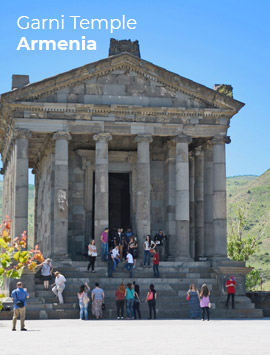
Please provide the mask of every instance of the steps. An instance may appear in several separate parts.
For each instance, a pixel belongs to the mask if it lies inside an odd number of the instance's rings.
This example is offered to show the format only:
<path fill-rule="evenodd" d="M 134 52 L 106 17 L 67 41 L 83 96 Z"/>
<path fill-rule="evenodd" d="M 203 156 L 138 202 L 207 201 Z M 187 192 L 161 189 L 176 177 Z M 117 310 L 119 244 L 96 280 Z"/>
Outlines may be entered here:
<path fill-rule="evenodd" d="M 35 280 L 36 284 L 34 297 L 30 298 L 27 303 L 27 319 L 74 319 L 79 318 L 79 309 L 77 297 L 77 293 L 80 286 L 86 282 L 93 288 L 95 283 L 99 281 L 100 287 L 104 289 L 106 309 L 103 316 L 104 319 L 112 319 L 116 318 L 116 307 L 114 293 L 123 280 L 125 284 L 135 281 L 140 286 L 141 298 L 141 304 L 140 306 L 143 320 L 148 318 L 148 305 L 144 302 L 150 283 L 154 284 L 157 291 L 157 317 L 161 319 L 184 319 L 189 318 L 188 303 L 186 300 L 186 293 L 191 283 L 195 283 L 199 288 L 202 284 L 206 283 L 211 293 L 210 297 L 212 306 L 210 313 L 210 318 L 262 318 L 262 311 L 255 308 L 250 299 L 244 296 L 236 296 L 235 301 L 235 310 L 225 308 L 226 296 L 221 296 L 218 288 L 216 275 L 212 270 L 209 262 L 177 262 L 169 261 L 160 263 L 160 278 L 154 278 L 152 268 L 143 268 L 142 262 L 138 262 L 134 271 L 132 279 L 128 278 L 129 273 L 124 270 L 124 266 L 121 262 L 111 278 L 106 278 L 107 268 L 107 264 L 100 261 L 97 262 L 95 267 L 96 273 L 92 273 L 86 270 L 88 262 L 73 261 L 65 264 L 54 264 L 54 269 L 59 271 L 67 278 L 66 287 L 63 293 L 64 301 L 64 305 L 57 305 L 58 300 L 51 290 L 45 291 L 41 280 L 37 275 Z M 0 312 L 0 319 L 11 319 L 11 312 Z M 91 305 L 89 305 L 89 317 L 91 314 Z"/>

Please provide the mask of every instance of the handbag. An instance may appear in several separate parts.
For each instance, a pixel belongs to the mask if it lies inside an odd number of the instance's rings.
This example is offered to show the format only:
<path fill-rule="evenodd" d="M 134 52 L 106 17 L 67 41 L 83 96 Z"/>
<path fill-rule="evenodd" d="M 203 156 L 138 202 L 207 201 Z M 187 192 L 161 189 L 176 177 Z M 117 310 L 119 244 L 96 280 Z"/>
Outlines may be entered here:
<path fill-rule="evenodd" d="M 212 306 L 210 302 L 209 301 L 208 308 L 211 308 Z"/>
<path fill-rule="evenodd" d="M 96 257 L 97 256 L 97 252 L 93 252 L 92 255 L 92 257 Z"/>
<path fill-rule="evenodd" d="M 150 292 L 148 296 L 147 297 L 147 301 L 153 300 L 153 292 Z"/>
<path fill-rule="evenodd" d="M 90 300 L 88 296 L 86 294 L 83 298 L 83 304 L 86 304 L 84 305 L 88 304 Z"/>
<path fill-rule="evenodd" d="M 104 311 L 106 310 L 106 306 L 104 302 L 103 301 L 101 309 Z"/>
<path fill-rule="evenodd" d="M 188 302 L 190 300 L 190 296 L 191 295 L 187 294 L 186 299 Z"/>
<path fill-rule="evenodd" d="M 24 305 L 24 301 L 19 300 L 17 295 L 17 291 L 16 293 L 16 299 L 17 297 L 16 306 L 19 308 L 23 308 L 25 304 Z"/>

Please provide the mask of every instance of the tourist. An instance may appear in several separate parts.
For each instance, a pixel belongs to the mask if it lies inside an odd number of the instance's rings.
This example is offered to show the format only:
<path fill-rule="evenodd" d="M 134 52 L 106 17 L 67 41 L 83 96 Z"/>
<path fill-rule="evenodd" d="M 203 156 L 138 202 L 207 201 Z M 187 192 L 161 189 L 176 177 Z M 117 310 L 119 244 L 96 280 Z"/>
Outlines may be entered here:
<path fill-rule="evenodd" d="M 119 250 L 119 246 L 115 246 L 113 250 L 112 249 L 113 265 L 113 271 L 115 271 L 116 267 L 118 267 L 119 262 L 121 261 L 120 258 Z"/>
<path fill-rule="evenodd" d="M 53 267 L 52 264 L 51 259 L 47 258 L 41 265 L 42 265 L 41 272 L 42 279 L 43 281 L 44 289 L 47 290 L 49 289 L 49 282 L 52 278 Z"/>
<path fill-rule="evenodd" d="M 123 282 L 122 282 L 117 290 L 116 289 L 115 295 L 117 310 L 117 319 L 123 319 L 124 317 L 124 307 L 126 292 L 125 287 Z"/>
<path fill-rule="evenodd" d="M 158 278 L 159 278 L 160 274 L 159 273 L 159 255 L 157 251 L 155 249 L 153 252 L 153 266 L 154 276 Z"/>
<path fill-rule="evenodd" d="M 160 229 L 158 233 L 155 235 L 154 240 L 155 244 L 158 246 L 162 246 L 165 239 L 166 241 L 167 239 L 167 237 L 161 229 Z"/>
<path fill-rule="evenodd" d="M 88 248 L 89 263 L 87 269 L 89 271 L 91 266 L 92 270 L 91 273 L 95 273 L 94 266 L 95 268 L 95 263 L 97 255 L 97 249 L 95 244 L 95 240 L 93 238 L 92 241 L 89 243 Z"/>
<path fill-rule="evenodd" d="M 133 234 L 130 228 L 127 228 L 126 232 L 124 234 L 124 240 L 123 255 L 124 260 L 125 260 L 128 249 L 128 245 L 130 241 L 130 238 Z"/>
<path fill-rule="evenodd" d="M 191 319 L 196 319 L 194 318 L 200 317 L 201 313 L 200 304 L 200 298 L 199 293 L 195 285 L 196 284 L 191 284 L 188 291 L 187 290 L 187 295 L 186 297 L 188 301 L 189 309 L 189 315 Z"/>
<path fill-rule="evenodd" d="M 88 320 L 88 305 L 90 300 L 88 296 L 88 292 L 90 291 L 90 288 L 86 282 L 85 283 L 85 284 L 80 286 L 79 293 L 78 291 L 77 296 L 79 300 L 80 316 L 80 320 L 84 320 L 82 319 Z"/>
<path fill-rule="evenodd" d="M 149 310 L 149 318 L 147 319 L 152 319 L 152 312 L 153 310 L 154 319 L 156 319 L 156 302 L 157 294 L 153 284 L 150 284 L 149 290 L 147 294 L 145 302 L 149 303 L 148 304 Z"/>
<path fill-rule="evenodd" d="M 156 245 L 155 244 L 152 240 L 151 242 L 151 236 L 149 235 L 147 235 L 145 239 L 143 247 L 144 247 L 144 267 L 146 267 L 146 263 L 148 264 L 148 268 L 150 268 L 150 251 L 154 249 Z"/>
<path fill-rule="evenodd" d="M 55 282 L 52 286 L 52 292 L 57 296 L 59 300 L 59 304 L 63 304 L 64 303 L 62 294 L 65 288 L 65 285 L 66 279 L 61 273 L 57 271 L 54 273 L 55 277 Z"/>
<path fill-rule="evenodd" d="M 232 299 L 232 309 L 236 308 L 235 307 L 234 300 L 236 284 L 235 279 L 232 275 L 226 282 L 227 295 L 226 308 L 228 308 L 230 296 Z"/>
<path fill-rule="evenodd" d="M 112 248 L 110 248 L 108 253 L 107 264 L 107 270 L 108 278 L 112 278 L 112 274 L 114 270 L 113 269 L 114 266 Z"/>
<path fill-rule="evenodd" d="M 102 251 L 101 257 L 102 261 L 107 261 L 108 249 L 108 237 L 109 229 L 106 227 L 102 233 L 100 238 L 101 240 L 101 246 L 102 248 L 101 253 Z"/>
<path fill-rule="evenodd" d="M 123 263 L 128 263 L 124 266 L 126 267 L 124 268 L 128 270 L 130 274 L 129 277 L 132 278 L 133 273 L 132 269 L 133 271 L 133 257 L 130 252 L 127 252 L 126 259 L 127 260 Z"/>
<path fill-rule="evenodd" d="M 13 299 L 13 316 L 12 327 L 12 331 L 16 331 L 16 324 L 18 317 L 20 317 L 21 329 L 21 331 L 28 331 L 25 327 L 25 323 L 26 305 L 26 299 L 29 298 L 29 295 L 26 288 L 24 289 L 22 288 L 23 286 L 22 282 L 17 282 L 17 287 L 16 289 L 12 291 L 11 296 Z"/>
<path fill-rule="evenodd" d="M 92 314 L 98 319 L 102 318 L 102 305 L 104 301 L 105 298 L 103 289 L 99 288 L 99 283 L 96 283 L 95 285 L 95 289 L 92 290 L 91 298 L 92 300 Z"/>
<path fill-rule="evenodd" d="M 136 264 L 136 262 L 138 251 L 138 245 L 136 240 L 134 236 L 132 235 L 130 238 L 130 240 L 128 246 L 128 252 L 132 255 L 133 259 L 133 265 L 134 263 L 133 267 L 135 268 Z"/>
<path fill-rule="evenodd" d="M 126 297 L 125 295 L 126 301 L 126 311 L 127 315 L 126 319 L 134 319 L 133 305 L 134 301 L 134 290 L 131 283 L 129 283 L 127 284 L 126 293 Z"/>
<path fill-rule="evenodd" d="M 137 314 L 138 316 L 138 318 L 141 319 L 140 304 L 141 303 L 140 298 L 140 290 L 139 285 L 135 284 L 134 287 L 134 302 L 133 304 L 134 318 L 137 319 Z"/>
<path fill-rule="evenodd" d="M 207 319 L 209 322 L 209 308 L 211 307 L 210 300 L 209 298 L 210 294 L 209 290 L 206 284 L 203 284 L 201 288 L 200 295 L 200 306 L 202 310 L 202 320 L 204 321 L 206 317 L 206 313 L 207 315 Z"/>

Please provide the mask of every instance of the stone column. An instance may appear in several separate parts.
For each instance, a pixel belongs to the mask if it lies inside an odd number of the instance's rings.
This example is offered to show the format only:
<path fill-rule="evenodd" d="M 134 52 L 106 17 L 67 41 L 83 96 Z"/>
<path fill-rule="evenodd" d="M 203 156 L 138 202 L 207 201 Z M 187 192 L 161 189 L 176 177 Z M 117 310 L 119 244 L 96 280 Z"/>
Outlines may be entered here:
<path fill-rule="evenodd" d="M 139 244 L 140 246 L 145 235 L 150 234 L 151 228 L 150 194 L 150 148 L 149 146 L 152 141 L 152 136 L 148 134 L 140 134 L 135 137 L 135 142 L 137 142 L 137 166 L 136 207 L 136 217 L 137 235 Z"/>
<path fill-rule="evenodd" d="M 15 133 L 15 169 L 14 173 L 15 177 L 14 196 L 14 233 L 15 237 L 19 236 L 28 229 L 28 169 L 29 165 L 28 148 L 28 141 L 31 136 L 31 132 L 27 130 L 16 130 Z"/>
<path fill-rule="evenodd" d="M 190 218 L 189 211 L 189 164 L 188 145 L 190 141 L 189 137 L 185 135 L 179 135 L 175 138 L 176 142 L 176 211 L 175 215 L 176 223 L 176 260 L 186 259 L 190 259 L 190 251 L 189 218 Z"/>
<path fill-rule="evenodd" d="M 81 158 L 83 159 L 83 163 L 82 167 L 85 172 L 85 179 L 84 183 L 85 189 L 84 193 L 85 203 L 85 245 L 88 245 L 90 241 L 94 236 L 95 235 L 92 235 L 93 228 L 92 224 L 93 212 L 93 167 L 90 161 L 85 158 Z"/>
<path fill-rule="evenodd" d="M 195 149 L 195 255 L 197 259 L 200 257 L 204 257 L 204 155 L 200 146 Z"/>
<path fill-rule="evenodd" d="M 194 151 L 189 152 L 189 189 L 190 195 L 189 193 L 190 199 L 190 254 L 193 259 L 195 258 L 195 160 Z"/>
<path fill-rule="evenodd" d="M 212 141 L 213 143 L 213 218 L 214 240 L 214 258 L 227 258 L 227 228 L 226 205 L 226 179 L 225 156 L 225 142 L 229 144 L 230 140 L 229 137 L 214 137 Z"/>
<path fill-rule="evenodd" d="M 52 247 L 53 257 L 58 259 L 67 258 L 68 254 L 68 186 L 69 182 L 68 177 L 69 173 L 68 168 L 68 141 L 72 139 L 70 133 L 64 131 L 62 132 L 57 132 L 52 136 L 55 141 L 55 167 L 54 190 L 54 231 L 52 243 Z"/>
<path fill-rule="evenodd" d="M 94 135 L 93 139 L 96 141 L 96 149 L 95 172 L 95 224 L 94 228 L 95 232 L 95 241 L 97 248 L 99 254 L 101 251 L 101 243 L 100 236 L 105 227 L 109 227 L 109 195 L 108 172 L 108 141 L 112 139 L 112 136 L 108 133 L 101 133 Z"/>
<path fill-rule="evenodd" d="M 168 236 L 169 240 L 169 256 L 175 257 L 176 252 L 175 248 L 176 242 L 176 234 L 175 211 L 175 190 L 176 192 L 175 180 L 176 176 L 175 171 L 175 155 L 176 144 L 175 140 L 169 140 L 165 146 L 166 151 L 167 155 L 165 163 L 166 171 L 166 216 L 166 232 Z"/>
<path fill-rule="evenodd" d="M 203 146 L 204 154 L 204 230 L 205 252 L 205 256 L 209 258 L 213 257 L 214 250 L 213 247 L 214 243 L 213 226 L 213 149 L 211 141 L 207 141 Z"/>

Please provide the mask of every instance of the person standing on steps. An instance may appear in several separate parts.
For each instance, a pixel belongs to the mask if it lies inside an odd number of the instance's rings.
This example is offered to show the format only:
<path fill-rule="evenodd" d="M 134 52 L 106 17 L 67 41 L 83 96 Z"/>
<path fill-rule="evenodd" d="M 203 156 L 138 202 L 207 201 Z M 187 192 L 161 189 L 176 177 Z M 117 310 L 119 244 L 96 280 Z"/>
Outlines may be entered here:
<path fill-rule="evenodd" d="M 88 292 L 90 291 L 90 288 L 86 282 L 85 283 L 85 284 L 80 286 L 79 293 L 78 291 L 77 296 L 79 301 L 80 313 L 80 320 L 88 320 L 88 305 L 90 300 L 88 296 Z"/>
<path fill-rule="evenodd" d="M 124 282 L 122 282 L 117 290 L 116 289 L 115 295 L 117 310 L 117 320 L 122 319 L 124 319 L 124 308 L 126 292 L 124 284 Z"/>
<path fill-rule="evenodd" d="M 92 314 L 98 319 L 102 318 L 102 304 L 104 301 L 105 297 L 103 289 L 99 288 L 99 283 L 96 283 L 95 285 L 95 289 L 92 290 L 91 299 L 92 297 Z"/>
<path fill-rule="evenodd" d="M 112 250 L 114 249 L 110 248 L 108 254 L 107 266 L 107 270 L 108 278 L 112 278 L 114 276 L 112 276 L 114 269 L 113 270 L 114 264 L 113 255 Z"/>
<path fill-rule="evenodd" d="M 91 266 L 92 269 L 91 273 L 95 273 L 94 269 L 95 265 L 95 263 L 97 255 L 97 251 L 94 238 L 92 240 L 88 246 L 88 250 L 89 262 L 87 269 L 89 271 Z"/>
<path fill-rule="evenodd" d="M 153 284 L 150 284 L 149 290 L 147 294 L 145 302 L 149 303 L 148 304 L 149 310 L 149 318 L 147 319 L 152 319 L 152 312 L 153 310 L 154 319 L 156 319 L 156 302 L 157 294 Z"/>
<path fill-rule="evenodd" d="M 231 296 L 232 300 L 232 309 L 236 308 L 235 307 L 234 299 L 236 286 L 235 278 L 232 275 L 229 280 L 226 281 L 226 286 L 225 284 L 227 291 L 227 297 L 226 304 L 226 308 L 228 308 L 229 304 L 229 300 Z"/>
<path fill-rule="evenodd" d="M 59 304 L 63 304 L 64 303 L 62 294 L 65 288 L 65 285 L 66 279 L 61 273 L 57 271 L 54 273 L 55 277 L 55 282 L 52 286 L 52 292 L 57 296 L 59 300 Z"/>
<path fill-rule="evenodd" d="M 159 278 L 160 274 L 159 273 L 159 255 L 157 251 L 155 249 L 153 252 L 153 266 L 154 276 L 157 278 Z"/>
<path fill-rule="evenodd" d="M 127 315 L 126 319 L 134 319 L 133 305 L 134 301 L 134 290 L 131 283 L 129 283 L 127 284 L 126 293 L 126 311 Z"/>
<path fill-rule="evenodd" d="M 13 310 L 12 331 L 16 331 L 16 324 L 18 317 L 20 317 L 21 329 L 21 331 L 28 331 L 25 327 L 25 323 L 26 305 L 26 299 L 29 298 L 29 295 L 26 288 L 24 289 L 22 288 L 23 286 L 22 282 L 17 282 L 17 287 L 16 289 L 12 291 L 11 296 L 13 299 L 14 303 Z"/>
<path fill-rule="evenodd" d="M 128 252 L 132 255 L 133 259 L 133 268 L 137 267 L 136 266 L 136 261 L 138 254 L 138 245 L 136 240 L 134 236 L 133 235 L 130 237 L 130 241 L 128 245 Z"/>
<path fill-rule="evenodd" d="M 108 251 L 108 237 L 109 229 L 106 227 L 102 233 L 100 238 L 101 240 L 101 248 L 102 246 L 101 255 L 101 260 L 103 261 L 107 261 Z"/>
<path fill-rule="evenodd" d="M 132 269 L 133 271 L 133 255 L 132 257 L 131 253 L 127 252 L 126 259 L 127 260 L 123 263 L 126 263 L 125 268 L 125 269 L 129 271 L 129 277 L 132 278 L 133 273 Z"/>
<path fill-rule="evenodd" d="M 188 291 L 187 292 L 187 297 L 189 308 L 189 314 L 191 319 L 194 319 L 200 317 L 201 313 L 200 306 L 200 298 L 199 293 L 195 285 L 196 284 L 191 284 Z"/>
<path fill-rule="evenodd" d="M 152 249 L 153 251 L 156 246 L 154 242 L 152 241 L 151 240 L 151 236 L 149 235 L 147 235 L 145 239 L 143 247 L 144 247 L 144 266 L 145 268 L 147 263 L 148 264 L 148 268 L 150 268 L 150 253 Z"/>
<path fill-rule="evenodd" d="M 210 314 L 209 310 L 211 306 L 209 296 L 210 296 L 210 292 L 206 284 L 203 284 L 201 288 L 200 295 L 200 306 L 202 310 L 202 320 L 204 321 L 207 314 L 207 320 L 209 321 L 210 319 L 209 312 Z"/>
<path fill-rule="evenodd" d="M 47 258 L 41 265 L 42 265 L 41 272 L 42 280 L 43 278 L 44 289 L 47 290 L 49 289 L 49 282 L 52 278 L 53 267 L 52 264 L 51 259 Z"/>
<path fill-rule="evenodd" d="M 141 303 L 140 298 L 140 288 L 138 284 L 135 284 L 134 287 L 134 302 L 133 304 L 134 318 L 137 319 L 137 315 L 138 315 L 138 319 L 141 319 L 140 304 Z"/>

